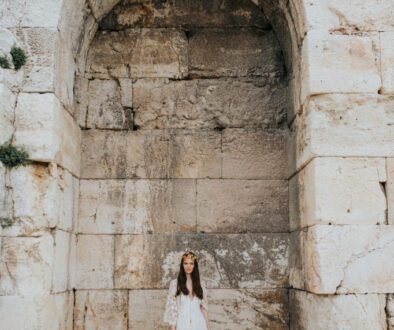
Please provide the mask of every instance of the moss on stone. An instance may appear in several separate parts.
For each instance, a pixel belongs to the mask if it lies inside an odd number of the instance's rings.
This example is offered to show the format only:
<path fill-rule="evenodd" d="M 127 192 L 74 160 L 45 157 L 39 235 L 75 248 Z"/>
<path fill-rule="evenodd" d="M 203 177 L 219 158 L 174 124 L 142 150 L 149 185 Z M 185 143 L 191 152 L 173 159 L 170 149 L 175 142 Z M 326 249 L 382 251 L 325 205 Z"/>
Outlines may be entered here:
<path fill-rule="evenodd" d="M 7 167 L 16 167 L 26 165 L 30 163 L 28 153 L 22 148 L 13 146 L 10 142 L 7 142 L 0 146 L 0 161 Z"/>
<path fill-rule="evenodd" d="M 24 52 L 23 49 L 22 49 L 18 47 L 12 47 L 10 53 L 12 57 L 12 61 L 14 65 L 15 70 L 19 70 L 25 63 L 26 61 L 26 57 Z"/>
<path fill-rule="evenodd" d="M 6 69 L 10 69 L 10 64 L 9 59 L 5 56 L 0 56 L 0 67 Z"/>

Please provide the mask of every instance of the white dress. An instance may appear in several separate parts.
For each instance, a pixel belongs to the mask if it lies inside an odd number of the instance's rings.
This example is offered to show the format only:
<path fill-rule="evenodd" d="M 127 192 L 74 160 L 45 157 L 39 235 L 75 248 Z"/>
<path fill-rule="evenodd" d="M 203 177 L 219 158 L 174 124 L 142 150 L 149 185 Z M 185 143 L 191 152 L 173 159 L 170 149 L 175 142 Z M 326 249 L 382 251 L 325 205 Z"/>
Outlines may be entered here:
<path fill-rule="evenodd" d="M 202 300 L 196 296 L 192 298 L 181 293 L 181 294 L 175 297 L 177 286 L 177 279 L 173 279 L 170 283 L 164 315 L 164 322 L 170 325 L 176 325 L 176 330 L 207 330 L 205 318 L 199 306 L 202 305 L 208 310 L 208 303 L 207 303 L 205 283 L 201 281 L 201 285 L 203 290 L 203 298 Z"/>

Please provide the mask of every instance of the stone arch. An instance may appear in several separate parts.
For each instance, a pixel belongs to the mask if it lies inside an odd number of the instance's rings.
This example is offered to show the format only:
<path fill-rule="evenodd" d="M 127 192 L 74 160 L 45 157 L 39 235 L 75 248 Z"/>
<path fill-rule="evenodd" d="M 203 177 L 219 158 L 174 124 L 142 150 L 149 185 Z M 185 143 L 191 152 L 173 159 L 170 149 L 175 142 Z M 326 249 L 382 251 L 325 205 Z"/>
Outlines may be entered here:
<path fill-rule="evenodd" d="M 85 77 L 80 71 L 76 81 L 77 102 L 80 113 L 87 112 L 79 126 L 87 130 L 82 133 L 82 162 L 80 186 L 80 209 L 78 247 L 81 264 L 90 264 L 83 250 L 97 245 L 115 251 L 114 265 L 99 273 L 87 267 L 77 280 L 76 303 L 77 318 L 86 307 L 88 298 L 85 289 L 90 289 L 97 295 L 94 302 L 99 304 L 101 289 L 114 289 L 113 293 L 107 293 L 107 306 L 117 297 L 125 301 L 129 293 L 129 309 L 137 308 L 141 299 L 153 301 L 163 295 L 163 290 L 176 270 L 176 259 L 185 247 L 191 246 L 202 255 L 202 267 L 210 281 L 213 303 L 228 299 L 227 305 L 247 300 L 244 309 L 258 303 L 262 311 L 247 321 L 261 328 L 272 327 L 287 328 L 289 320 L 287 295 L 288 279 L 288 187 L 286 143 L 288 138 L 286 115 L 293 115 L 286 105 L 288 76 L 293 82 L 291 57 L 292 45 L 284 51 L 287 57 L 286 72 L 278 42 L 265 15 L 254 4 L 244 1 L 251 7 L 235 9 L 247 11 L 245 28 L 252 32 L 236 32 L 239 16 L 212 27 L 210 18 L 204 31 L 177 7 L 177 20 L 185 20 L 184 26 L 173 26 L 171 12 L 165 11 L 170 23 L 164 19 L 129 17 L 136 8 L 127 2 L 114 7 L 99 23 L 101 30 L 96 33 L 88 48 L 80 47 L 86 52 Z M 267 64 L 246 52 L 244 62 L 238 58 L 222 65 L 214 55 L 208 62 L 200 62 L 210 54 L 200 49 L 217 44 L 231 53 L 251 46 L 250 54 L 259 53 Z M 158 53 L 159 63 L 148 68 L 143 59 L 131 53 L 143 53 L 144 47 L 151 47 Z M 142 253 L 138 256 L 143 246 L 163 259 L 162 269 Z M 154 327 L 149 321 L 129 317 L 129 325 L 140 324 L 147 328 Z M 142 221 L 134 227 L 125 221 L 127 204 L 130 217 Z M 241 264 L 243 252 L 248 256 L 250 265 L 236 270 L 235 264 Z M 226 103 L 234 103 L 233 114 L 219 113 L 217 109 L 226 108 Z M 166 107 L 175 99 L 197 104 Z M 280 306 L 276 311 L 263 308 L 265 300 Z M 237 197 L 241 202 L 230 201 L 232 189 L 241 189 Z M 182 116 L 205 112 L 201 118 L 184 120 Z M 147 217 L 138 217 L 132 208 L 147 211 Z M 150 8 L 159 17 L 163 6 Z M 240 318 L 230 326 L 245 327 Z M 107 255 L 105 259 L 109 266 L 113 256 Z M 251 291 L 243 288 L 256 289 L 257 300 Z M 99 201 L 108 209 L 108 213 L 98 205 Z M 193 212 L 188 211 L 178 205 L 187 205 Z M 126 96 L 133 90 L 133 101 Z M 184 50 L 188 46 L 188 64 Z M 275 33 L 283 34 L 281 25 Z M 214 40 L 204 45 L 200 40 Z M 133 45 L 132 52 L 127 52 L 129 44 Z M 146 276 L 132 275 L 142 271 Z M 218 248 L 229 257 L 217 253 Z M 105 217 L 114 216 L 110 223 Z M 200 18 L 207 14 L 205 7 Z M 215 199 L 221 205 L 215 208 Z M 260 149 L 261 142 L 268 146 Z M 105 149 L 101 152 L 93 145 Z M 242 93 L 251 98 L 242 98 Z M 84 104 L 86 97 L 90 103 Z"/>

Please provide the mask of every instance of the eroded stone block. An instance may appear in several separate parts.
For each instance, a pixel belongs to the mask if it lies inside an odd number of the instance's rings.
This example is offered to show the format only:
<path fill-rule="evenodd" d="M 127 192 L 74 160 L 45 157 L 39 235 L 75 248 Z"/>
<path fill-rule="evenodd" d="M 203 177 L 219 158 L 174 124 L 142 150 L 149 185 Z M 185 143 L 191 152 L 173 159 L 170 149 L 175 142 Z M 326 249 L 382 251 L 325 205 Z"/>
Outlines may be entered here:
<path fill-rule="evenodd" d="M 280 75 L 283 69 L 282 64 L 279 44 L 278 44 L 272 31 L 256 30 L 232 30 L 228 29 L 224 30 L 212 30 L 204 29 L 194 33 L 189 40 L 189 59 L 190 57 L 189 71 L 192 76 L 206 77 L 231 76 L 262 76 L 266 75 L 271 76 L 276 74 Z"/>
<path fill-rule="evenodd" d="M 54 236 L 55 249 L 54 250 L 54 259 L 52 281 L 52 292 L 62 292 L 67 290 L 69 281 L 69 262 L 70 240 L 70 233 L 60 230 L 56 230 Z"/>
<path fill-rule="evenodd" d="M 322 294 L 345 293 L 381 293 L 392 292 L 394 284 L 393 278 L 394 270 L 394 263 L 388 261 L 394 259 L 394 226 L 386 225 L 375 226 L 367 225 L 355 225 L 339 226 L 317 225 L 309 228 L 306 234 L 304 245 L 305 253 L 305 264 L 306 290 L 315 293 Z"/>
<path fill-rule="evenodd" d="M 208 232 L 224 232 L 228 233 L 247 232 L 286 232 L 288 228 L 288 196 L 287 181 L 281 180 L 232 180 L 214 179 L 212 180 L 198 180 L 197 185 L 197 227 L 199 231 Z"/>
<path fill-rule="evenodd" d="M 125 31 L 112 32 L 102 31 L 97 34 L 91 44 L 87 61 L 87 71 L 95 77 L 108 78 L 110 76 L 119 78 L 155 77 L 182 78 L 187 74 L 187 63 L 188 59 L 187 46 L 187 40 L 184 33 L 176 30 L 156 29 L 130 29 Z"/>
<path fill-rule="evenodd" d="M 134 234 L 183 231 L 196 231 L 196 185 L 194 180 L 179 179 L 175 180 L 148 180 L 140 179 L 138 180 L 81 180 L 80 190 L 79 233 L 103 233 Z"/>
<path fill-rule="evenodd" d="M 303 103 L 307 97 L 318 94 L 335 93 L 377 93 L 381 86 L 381 81 L 378 70 L 377 57 L 373 50 L 371 37 L 366 37 L 342 35 L 331 35 L 326 32 L 316 31 L 310 31 L 306 37 L 303 44 L 303 52 L 302 71 L 303 75 L 301 97 Z"/>
<path fill-rule="evenodd" d="M 94 329 L 101 330 L 112 329 L 127 330 L 128 297 L 128 292 L 125 290 L 96 290 L 76 291 L 74 314 L 74 329 L 78 330 L 83 329 Z M 149 310 L 151 310 L 150 306 L 146 305 L 142 307 Z"/>
<path fill-rule="evenodd" d="M 377 95 L 334 94 L 314 96 L 304 107 L 304 113 L 296 119 L 296 148 L 297 168 L 303 167 L 313 156 L 372 157 L 386 157 L 394 155 L 394 144 L 390 141 L 394 141 L 394 131 L 391 127 L 394 120 L 394 97 Z"/>
<path fill-rule="evenodd" d="M 96 79 L 89 82 L 89 97 L 86 124 L 87 128 L 118 129 L 124 129 L 129 127 L 132 125 L 131 110 L 128 114 L 122 106 L 121 97 L 121 89 L 119 83 L 114 80 L 102 80 Z"/>
<path fill-rule="evenodd" d="M 286 118 L 286 89 L 283 82 L 276 78 L 266 79 L 259 78 L 251 81 L 226 79 L 197 79 L 182 81 L 170 81 L 166 79 L 140 79 L 133 85 L 133 91 L 135 118 L 135 124 L 142 129 L 169 128 L 206 128 L 239 127 L 277 128 L 282 126 Z"/>
<path fill-rule="evenodd" d="M 0 83 L 0 144 L 4 143 L 10 139 L 12 134 L 14 131 L 13 123 L 14 115 L 14 109 L 16 101 L 16 97 L 8 87 L 4 84 Z"/>
<path fill-rule="evenodd" d="M 316 157 L 295 176 L 290 181 L 290 186 L 298 185 L 298 191 L 291 189 L 290 199 L 291 207 L 290 217 L 291 229 L 301 228 L 318 224 L 385 224 L 387 207 L 385 194 L 383 186 L 387 180 L 386 169 L 386 163 L 384 158 L 350 158 L 328 157 Z"/>
<path fill-rule="evenodd" d="M 227 178 L 250 179 L 286 179 L 288 166 L 287 163 L 287 140 L 288 138 L 287 131 L 265 132 L 260 130 L 242 129 L 227 129 L 223 131 L 222 146 L 222 154 L 223 177 Z"/>
<path fill-rule="evenodd" d="M 188 248 L 196 252 L 199 257 L 199 266 L 202 277 L 207 279 L 209 287 L 226 288 L 273 288 L 288 285 L 288 234 L 187 234 L 128 235 L 120 235 L 116 237 L 115 256 L 115 288 L 139 289 L 144 288 L 165 288 L 170 280 L 177 275 L 182 253 Z"/>
<path fill-rule="evenodd" d="M 376 294 L 358 295 L 317 295 L 297 290 L 290 290 L 290 309 L 292 325 L 295 329 L 325 329 L 329 330 L 346 329 L 363 329 L 367 330 L 382 329 L 386 329 L 385 306 L 385 296 Z"/>
<path fill-rule="evenodd" d="M 73 300 L 72 293 L 67 292 L 53 295 L 43 294 L 39 294 L 20 296 L 0 296 L 0 316 L 2 324 L 2 328 L 12 330 L 16 329 L 21 330 L 42 329 L 44 330 L 55 329 L 65 329 L 70 330 L 73 326 Z"/>
<path fill-rule="evenodd" d="M 220 132 L 212 131 L 147 131 L 114 132 L 91 130 L 83 133 L 82 152 L 82 178 L 184 178 L 219 177 L 221 172 L 220 161 Z M 96 145 L 101 145 L 100 149 L 95 148 Z"/>
<path fill-rule="evenodd" d="M 382 86 L 381 93 L 386 94 L 394 94 L 394 31 L 392 32 L 386 32 L 380 33 L 380 37 L 381 45 L 380 49 L 381 53 L 381 59 L 382 81 Z"/>
<path fill-rule="evenodd" d="M 109 289 L 113 288 L 113 271 L 114 249 L 114 236 L 108 235 L 77 235 L 76 278 L 76 289 Z"/>
<path fill-rule="evenodd" d="M 121 1 L 100 23 L 101 29 L 118 30 L 136 26 L 149 27 L 181 27 L 185 28 L 200 27 L 217 27 L 234 26 L 238 27 L 253 26 L 261 28 L 269 28 L 269 24 L 263 14 L 261 14 L 260 9 L 251 2 L 246 0 L 236 1 L 228 1 L 190 2 L 177 1 L 171 2 L 159 3 L 149 0 L 135 2 Z"/>
<path fill-rule="evenodd" d="M 28 296 L 37 294 L 50 293 L 52 282 L 52 275 L 54 251 L 54 238 L 49 234 L 39 237 L 2 237 L 1 241 L 2 245 L 0 260 L 0 295 L 26 295 Z"/>

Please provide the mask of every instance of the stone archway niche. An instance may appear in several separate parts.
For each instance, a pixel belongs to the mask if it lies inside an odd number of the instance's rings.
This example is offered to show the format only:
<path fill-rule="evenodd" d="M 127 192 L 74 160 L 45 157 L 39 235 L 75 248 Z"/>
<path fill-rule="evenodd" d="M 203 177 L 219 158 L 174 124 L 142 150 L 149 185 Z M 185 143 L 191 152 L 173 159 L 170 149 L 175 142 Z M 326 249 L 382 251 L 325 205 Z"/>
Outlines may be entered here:
<path fill-rule="evenodd" d="M 82 328 L 93 322 L 109 328 L 153 329 L 162 327 L 161 319 L 169 280 L 177 274 L 180 254 L 187 248 L 195 250 L 200 257 L 200 269 L 208 284 L 212 306 L 211 317 L 216 329 L 287 329 L 289 324 L 288 279 L 289 234 L 288 207 L 288 172 L 287 159 L 289 78 L 282 50 L 270 23 L 259 7 L 249 1 L 204 1 L 144 2 L 122 1 L 100 20 L 99 27 L 88 49 L 85 70 L 76 77 L 78 113 L 82 130 L 80 194 L 77 247 L 77 276 L 74 321 L 75 328 Z"/>

